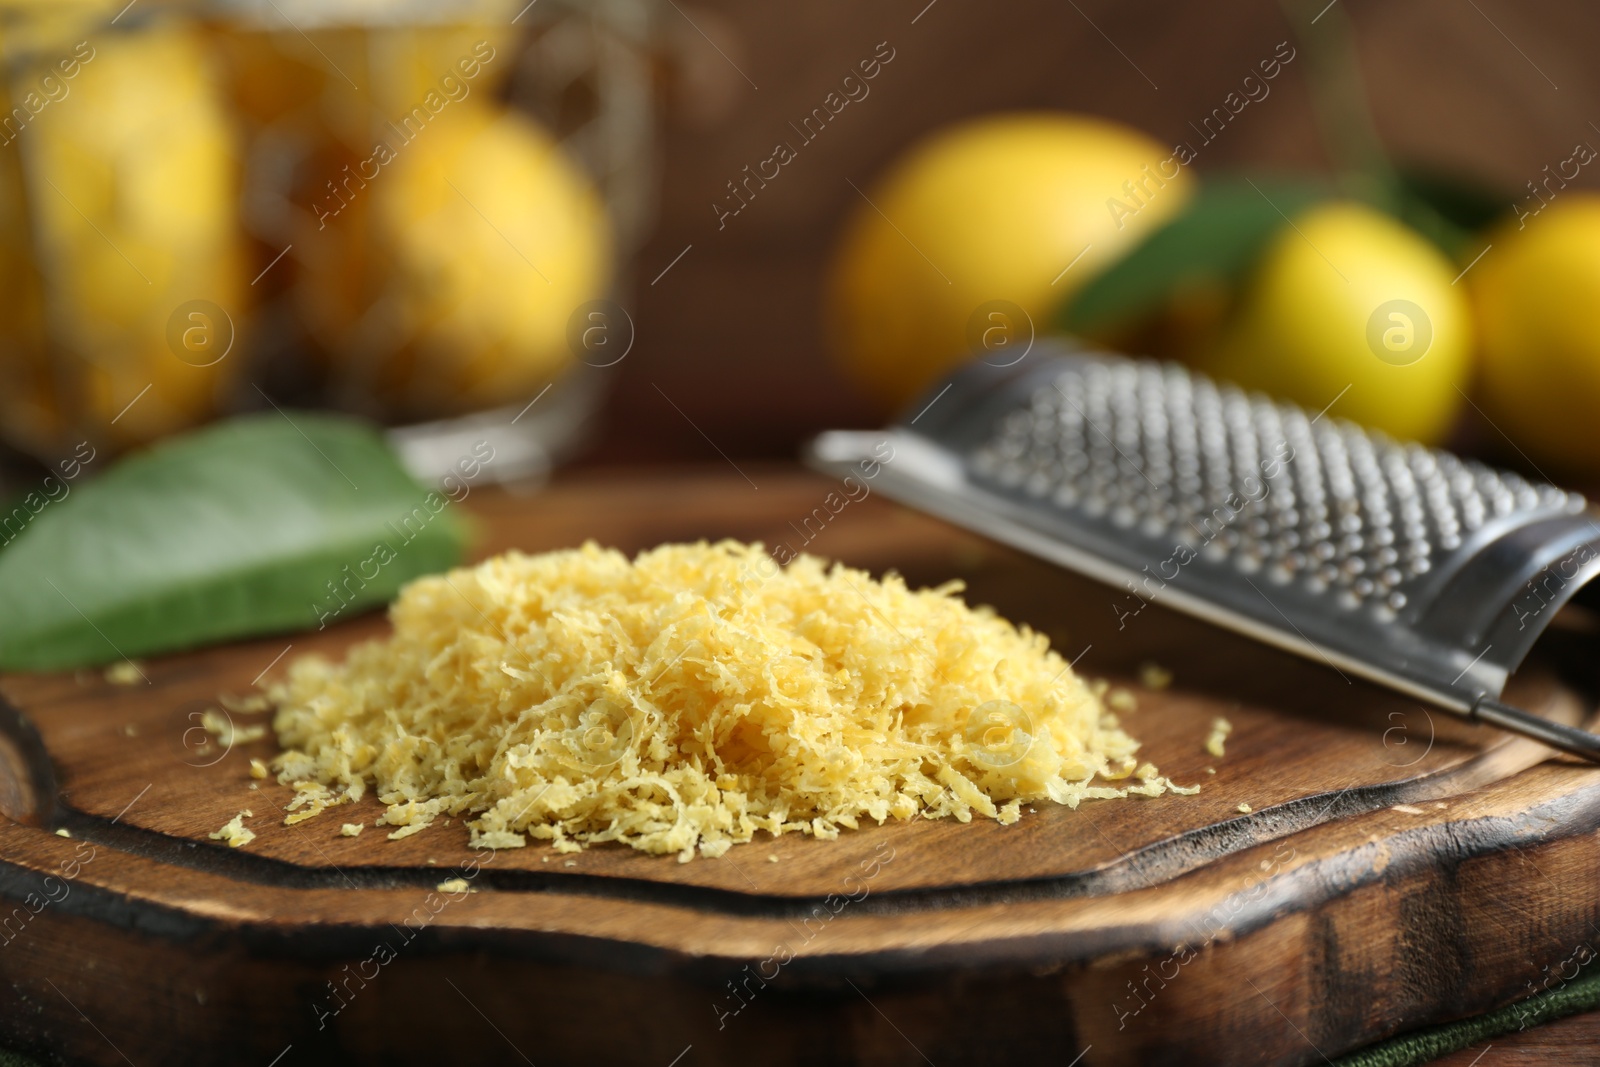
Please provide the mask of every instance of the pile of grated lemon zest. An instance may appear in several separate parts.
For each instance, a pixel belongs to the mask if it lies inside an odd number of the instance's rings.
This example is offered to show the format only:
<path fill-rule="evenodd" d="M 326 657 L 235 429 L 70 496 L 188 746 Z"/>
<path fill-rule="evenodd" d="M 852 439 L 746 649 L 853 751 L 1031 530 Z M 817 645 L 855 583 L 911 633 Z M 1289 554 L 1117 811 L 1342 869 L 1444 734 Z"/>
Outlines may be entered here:
<path fill-rule="evenodd" d="M 1134 786 L 1104 784 L 1133 761 L 1138 745 L 1105 711 L 1098 688 L 1079 678 L 1041 635 L 960 600 L 961 582 L 913 591 L 894 573 L 883 577 L 802 555 L 780 570 L 758 545 L 727 542 L 662 546 L 630 559 L 595 545 L 538 555 L 512 553 L 408 585 L 390 610 L 393 636 L 353 647 L 342 664 L 302 657 L 271 690 L 282 753 L 274 763 L 280 782 L 325 787 L 308 802 L 317 811 L 374 786 L 393 840 L 421 831 L 439 816 L 467 816 L 474 846 L 506 849 L 539 839 L 566 853 L 611 840 L 653 853 L 714 856 L 759 834 L 805 833 L 827 840 L 865 823 L 924 818 L 1018 820 L 1022 801 L 1049 800 L 1075 808 L 1081 801 L 1188 791 L 1140 764 Z M 1009 709 L 986 726 L 969 717 L 983 707 Z"/>

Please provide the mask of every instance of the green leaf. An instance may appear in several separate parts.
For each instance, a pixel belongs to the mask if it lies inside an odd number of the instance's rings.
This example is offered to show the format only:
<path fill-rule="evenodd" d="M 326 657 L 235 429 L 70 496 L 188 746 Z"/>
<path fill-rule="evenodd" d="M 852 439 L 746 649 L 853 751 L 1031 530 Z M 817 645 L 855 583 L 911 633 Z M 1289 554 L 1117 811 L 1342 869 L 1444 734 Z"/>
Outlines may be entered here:
<path fill-rule="evenodd" d="M 125 460 L 47 508 L 0 555 L 0 667 L 8 669 L 66 669 L 187 648 L 247 635 L 314 628 L 391 599 L 405 581 L 458 563 L 465 547 L 466 525 L 444 496 L 414 482 L 375 430 L 352 419 L 295 411 L 243 417 L 165 442 Z"/>
<path fill-rule="evenodd" d="M 1070 333 L 1091 333 L 1138 320 L 1160 309 L 1176 289 L 1195 282 L 1218 282 L 1231 287 L 1254 261 L 1268 240 L 1294 215 L 1330 193 L 1327 186 L 1313 179 L 1258 178 L 1214 180 L 1203 185 L 1184 210 L 1079 291 L 1058 316 L 1058 326 Z"/>

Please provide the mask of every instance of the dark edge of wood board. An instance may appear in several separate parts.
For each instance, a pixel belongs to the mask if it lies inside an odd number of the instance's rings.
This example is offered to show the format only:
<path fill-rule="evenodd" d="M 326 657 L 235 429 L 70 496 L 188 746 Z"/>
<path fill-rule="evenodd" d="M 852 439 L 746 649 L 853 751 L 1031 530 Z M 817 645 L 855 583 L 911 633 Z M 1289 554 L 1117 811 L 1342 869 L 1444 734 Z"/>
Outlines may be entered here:
<path fill-rule="evenodd" d="M 1220 859 L 1346 818 L 1402 804 L 1434 781 L 1451 777 L 1456 768 L 1410 780 L 1318 794 L 1175 836 L 1128 853 L 1112 864 L 1083 874 L 973 884 L 956 889 L 882 890 L 850 905 L 854 915 L 901 915 L 977 906 L 1110 895 L 1169 883 Z M 48 755 L 27 717 L 0 697 L 0 730 L 24 757 L 35 798 L 54 798 L 27 821 L 49 830 L 64 826 L 75 838 L 155 862 L 278 889 L 430 890 L 451 867 L 317 868 L 196 842 L 77 811 L 59 797 Z M 1442 851 L 1459 861 L 1600 830 L 1599 783 L 1524 812 L 1516 819 L 1492 818 L 1405 831 L 1388 838 L 1394 852 L 1382 870 L 1367 869 L 1356 876 L 1328 880 L 1314 892 L 1296 895 L 1292 886 L 1316 881 L 1330 859 L 1265 883 L 1276 888 L 1237 913 L 1227 929 L 1240 937 L 1289 914 L 1308 910 L 1368 882 L 1436 865 Z M 753 918 L 800 919 L 814 913 L 822 898 L 789 898 L 625 877 L 480 868 L 473 882 L 496 891 L 594 898 Z M 198 938 L 222 928 L 237 929 L 253 947 L 294 956 L 325 956 L 370 945 L 373 935 L 390 928 L 388 924 L 317 926 L 314 944 L 274 923 L 234 923 L 144 901 L 133 903 L 92 885 L 80 885 L 78 896 L 91 898 L 76 912 L 90 918 L 182 940 Z M 503 950 L 551 962 L 591 961 L 600 944 L 611 963 L 642 973 L 659 973 L 664 965 L 692 963 L 697 958 L 627 941 L 603 942 L 579 935 L 428 927 L 422 947 Z M 1113 936 L 1089 937 L 1080 932 L 1028 939 L 1029 951 L 1010 944 L 990 962 L 1012 967 L 1083 962 L 1114 953 L 1172 947 L 1140 927 L 1122 927 Z M 823 974 L 844 963 L 892 972 L 909 972 L 985 962 L 966 943 L 945 951 L 929 949 L 796 957 L 793 970 Z M 0 897 L 18 899 L 37 888 L 33 876 L 0 864 Z M 1545 830 L 1554 823 L 1563 831 L 1553 839 Z"/>
<path fill-rule="evenodd" d="M 1165 883 L 1224 856 L 1347 817 L 1402 804 L 1414 794 L 1414 782 L 1398 782 L 1311 795 L 1214 825 L 1202 827 L 1130 851 L 1112 864 L 1082 873 L 973 883 L 952 889 L 891 889 L 878 891 L 852 908 L 859 913 L 903 913 L 1006 902 L 1105 896 Z M 171 865 L 222 875 L 237 881 L 288 888 L 433 888 L 441 868 L 405 866 L 336 868 L 306 866 L 248 852 L 209 845 L 196 848 L 191 840 L 81 812 L 62 802 L 46 821 L 50 828 L 62 827 L 78 838 Z M 473 882 L 500 890 L 662 903 L 693 910 L 763 918 L 799 918 L 809 913 L 822 898 L 790 897 L 612 875 L 483 868 Z"/>

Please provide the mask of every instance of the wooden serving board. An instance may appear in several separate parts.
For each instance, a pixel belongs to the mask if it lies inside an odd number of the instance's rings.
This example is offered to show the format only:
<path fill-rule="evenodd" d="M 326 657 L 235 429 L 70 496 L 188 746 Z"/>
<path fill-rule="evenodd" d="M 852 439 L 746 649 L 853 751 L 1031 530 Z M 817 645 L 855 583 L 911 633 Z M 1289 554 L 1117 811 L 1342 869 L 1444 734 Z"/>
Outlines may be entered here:
<path fill-rule="evenodd" d="M 272 739 L 206 748 L 198 713 L 307 651 L 333 653 L 385 629 L 382 617 L 148 662 L 137 685 L 113 684 L 98 673 L 0 677 L 0 990 L 0 1043 L 91 1063 L 529 1062 L 538 1064 L 1001 1063 L 1033 1054 L 1059 1064 L 1318 1064 L 1379 1037 L 1518 999 L 1599 934 L 1600 771 L 1468 725 L 1362 683 L 1152 606 L 1119 628 L 1112 591 L 870 496 L 828 513 L 829 481 L 787 468 L 720 473 L 585 478 L 530 497 L 475 494 L 468 503 L 485 521 L 482 553 L 567 547 L 590 538 L 631 551 L 664 541 L 730 537 L 780 542 L 922 583 L 964 577 L 969 596 L 1046 633 L 1081 672 L 1129 686 L 1139 703 L 1123 720 L 1167 775 L 1204 786 L 1200 795 L 1028 808 L 1017 825 L 923 821 L 866 828 L 831 842 L 768 838 L 687 864 L 611 846 L 565 857 L 543 847 L 475 854 L 459 821 L 389 842 L 375 800 L 284 826 L 290 789 L 250 777 L 249 760 L 274 754 Z M 1522 703 L 1576 722 L 1590 702 L 1569 676 L 1586 634 L 1562 632 L 1515 684 Z M 257 839 L 232 850 L 207 837 L 244 808 Z M 1223 759 L 1207 755 L 1203 742 L 1215 716 L 1234 724 Z M 1174 685 L 1154 693 L 1133 682 L 1146 661 L 1171 669 Z M 436 888 L 451 877 L 466 877 L 470 893 Z M 367 823 L 362 836 L 341 836 L 342 822 Z M 240 728 L 267 717 L 234 714 Z"/>

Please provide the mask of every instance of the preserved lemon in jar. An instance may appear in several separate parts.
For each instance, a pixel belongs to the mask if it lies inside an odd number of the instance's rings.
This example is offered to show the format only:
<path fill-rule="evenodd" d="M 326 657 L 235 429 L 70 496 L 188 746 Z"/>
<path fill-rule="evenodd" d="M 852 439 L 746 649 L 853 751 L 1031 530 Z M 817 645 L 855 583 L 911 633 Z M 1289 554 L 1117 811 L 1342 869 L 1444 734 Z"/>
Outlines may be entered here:
<path fill-rule="evenodd" d="M 524 116 L 470 99 L 443 110 L 411 143 L 388 144 L 369 182 L 349 185 L 314 254 L 302 261 L 308 277 L 296 288 L 305 320 L 332 364 L 332 377 L 340 393 L 375 398 L 389 416 L 427 417 L 477 410 L 528 398 L 576 362 L 567 337 L 572 315 L 589 302 L 608 295 L 612 255 L 610 228 L 601 200 L 587 179 L 548 133 Z"/>
<path fill-rule="evenodd" d="M 0 171 L 0 314 L 9 337 L 0 354 L 0 423 L 13 444 L 38 454 L 52 454 L 86 437 L 118 449 L 147 441 L 211 417 L 241 361 L 229 358 L 248 289 L 245 252 L 236 221 L 239 180 L 232 128 L 198 31 L 180 22 L 162 22 L 138 28 L 89 34 L 55 33 L 34 42 L 30 57 L 7 71 L 8 112 L 28 114 Z"/>

